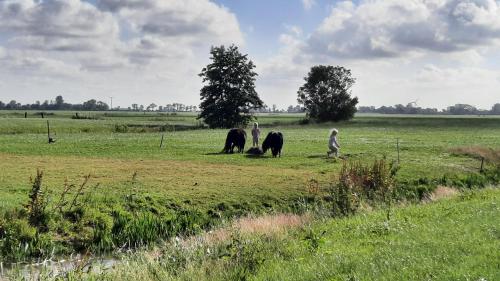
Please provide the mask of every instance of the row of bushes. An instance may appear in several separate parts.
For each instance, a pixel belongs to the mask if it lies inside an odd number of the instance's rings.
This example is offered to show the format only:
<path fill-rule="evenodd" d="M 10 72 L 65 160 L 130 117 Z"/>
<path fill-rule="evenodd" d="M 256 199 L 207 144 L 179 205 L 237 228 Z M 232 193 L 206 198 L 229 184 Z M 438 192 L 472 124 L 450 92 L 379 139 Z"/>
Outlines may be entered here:
<path fill-rule="evenodd" d="M 118 133 L 137 132 L 141 133 L 146 132 L 164 132 L 181 131 L 192 130 L 203 129 L 207 128 L 201 121 L 196 124 L 190 125 L 167 124 L 161 125 L 153 124 L 149 125 L 139 124 L 115 124 L 113 128 L 113 132 Z"/>

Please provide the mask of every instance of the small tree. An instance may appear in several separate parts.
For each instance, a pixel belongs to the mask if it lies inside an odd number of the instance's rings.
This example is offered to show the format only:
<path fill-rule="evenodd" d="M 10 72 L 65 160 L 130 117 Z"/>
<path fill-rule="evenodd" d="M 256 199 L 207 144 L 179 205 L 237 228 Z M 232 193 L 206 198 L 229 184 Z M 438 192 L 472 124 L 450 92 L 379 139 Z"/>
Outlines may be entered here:
<path fill-rule="evenodd" d="M 152 103 L 147 107 L 147 111 L 155 111 L 155 108 L 158 106 L 154 103 Z"/>
<path fill-rule="evenodd" d="M 500 115 L 500 103 L 495 103 L 497 104 L 494 104 L 491 110 L 491 114 L 498 115 Z"/>
<path fill-rule="evenodd" d="M 307 115 L 311 118 L 321 122 L 330 121 L 338 121 L 351 119 L 356 111 L 356 105 L 358 101 L 357 97 L 351 98 L 351 88 L 355 82 L 355 78 L 351 77 L 351 70 L 338 66 L 326 66 L 320 65 L 312 67 L 308 75 L 305 79 L 306 83 L 298 90 L 298 102 L 304 105 Z"/>
<path fill-rule="evenodd" d="M 233 45 L 228 48 L 223 46 L 210 48 L 212 63 L 206 66 L 199 75 L 206 84 L 201 90 L 201 101 L 200 108 L 201 112 L 198 119 L 203 118 L 205 122 L 212 128 L 228 128 L 246 125 L 253 117 L 249 110 L 261 108 L 263 103 L 255 90 L 255 78 L 258 74 L 252 70 L 256 67 L 251 60 L 248 60 L 247 55 L 242 55 L 236 46 Z"/>
<path fill-rule="evenodd" d="M 64 100 L 62 96 L 60 95 L 56 97 L 55 101 L 56 101 L 55 105 L 56 109 L 62 109 L 64 106 Z"/>

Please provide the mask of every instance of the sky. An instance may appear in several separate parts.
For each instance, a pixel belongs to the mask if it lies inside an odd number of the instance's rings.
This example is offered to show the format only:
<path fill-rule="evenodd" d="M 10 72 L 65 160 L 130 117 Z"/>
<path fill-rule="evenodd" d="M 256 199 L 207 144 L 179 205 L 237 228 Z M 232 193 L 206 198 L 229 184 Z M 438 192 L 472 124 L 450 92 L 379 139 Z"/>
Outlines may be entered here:
<path fill-rule="evenodd" d="M 132 103 L 165 105 L 174 102 L 198 105 L 202 81 L 198 75 L 203 67 L 209 63 L 210 46 L 235 44 L 256 64 L 258 93 L 267 105 L 282 108 L 297 104 L 297 91 L 311 67 L 315 65 L 338 65 L 351 69 L 356 81 L 351 94 L 359 98 L 359 106 L 405 104 L 416 101 L 418 106 L 442 108 L 458 103 L 465 103 L 486 109 L 500 101 L 500 0 L 368 0 L 346 1 L 321 0 L 18 0 L 0 0 L 0 100 L 7 102 L 14 99 L 23 104 L 53 99 L 61 94 L 67 102 L 78 103 L 92 98 L 108 102 L 112 96 L 114 106 L 129 107 Z"/>

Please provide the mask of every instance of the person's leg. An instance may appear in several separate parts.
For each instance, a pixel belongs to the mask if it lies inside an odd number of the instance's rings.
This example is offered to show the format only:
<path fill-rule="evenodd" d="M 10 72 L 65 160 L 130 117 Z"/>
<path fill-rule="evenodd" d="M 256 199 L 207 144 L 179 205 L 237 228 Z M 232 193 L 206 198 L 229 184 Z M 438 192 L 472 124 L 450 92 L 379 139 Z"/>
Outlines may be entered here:
<path fill-rule="evenodd" d="M 329 146 L 329 151 L 327 153 L 327 157 L 331 157 L 332 154 L 335 154 L 335 147 L 333 146 Z"/>
<path fill-rule="evenodd" d="M 330 151 L 328 153 L 329 157 L 332 153 L 335 157 L 338 157 L 338 148 L 334 146 L 330 146 L 329 149 L 330 147 Z"/>

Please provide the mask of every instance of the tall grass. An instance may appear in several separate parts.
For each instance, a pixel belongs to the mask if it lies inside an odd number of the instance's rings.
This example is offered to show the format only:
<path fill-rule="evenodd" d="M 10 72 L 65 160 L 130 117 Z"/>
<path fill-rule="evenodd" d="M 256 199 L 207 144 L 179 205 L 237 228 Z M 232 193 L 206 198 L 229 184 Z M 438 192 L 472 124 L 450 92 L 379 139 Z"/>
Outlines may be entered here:
<path fill-rule="evenodd" d="M 355 214 L 360 205 L 361 200 L 368 200 L 372 203 L 381 202 L 390 204 L 393 196 L 392 193 L 396 183 L 395 178 L 398 168 L 394 163 L 388 164 L 385 159 L 374 160 L 372 165 L 359 162 L 344 162 L 339 174 L 338 181 L 330 186 L 330 192 L 332 199 L 332 214 L 335 216 L 345 216 Z"/>
<path fill-rule="evenodd" d="M 479 159 L 483 159 L 493 164 L 500 165 L 500 149 L 497 149 L 480 146 L 464 146 L 460 147 L 455 147 L 448 150 L 455 155 L 463 155 L 473 157 Z"/>

